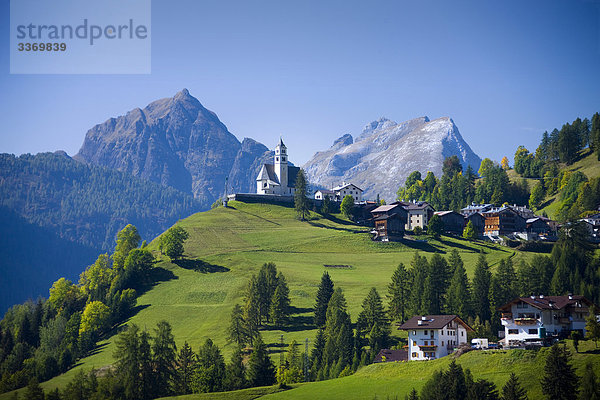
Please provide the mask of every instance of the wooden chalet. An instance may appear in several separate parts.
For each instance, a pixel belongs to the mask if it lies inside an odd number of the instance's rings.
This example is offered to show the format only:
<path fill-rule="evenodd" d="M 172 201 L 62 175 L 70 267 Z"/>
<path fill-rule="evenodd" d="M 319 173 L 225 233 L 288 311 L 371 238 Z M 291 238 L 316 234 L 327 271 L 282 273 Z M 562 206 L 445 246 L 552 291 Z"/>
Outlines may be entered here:
<path fill-rule="evenodd" d="M 450 233 L 458 234 L 462 234 L 464 228 L 465 220 L 462 214 L 460 214 L 454 211 L 438 211 L 433 214 L 438 216 L 442 220 L 445 232 Z"/>
<path fill-rule="evenodd" d="M 372 219 L 374 223 L 373 240 L 386 241 L 391 241 L 398 240 L 403 237 L 408 214 L 407 210 L 401 204 L 394 204 L 379 206 L 371 211 Z"/>

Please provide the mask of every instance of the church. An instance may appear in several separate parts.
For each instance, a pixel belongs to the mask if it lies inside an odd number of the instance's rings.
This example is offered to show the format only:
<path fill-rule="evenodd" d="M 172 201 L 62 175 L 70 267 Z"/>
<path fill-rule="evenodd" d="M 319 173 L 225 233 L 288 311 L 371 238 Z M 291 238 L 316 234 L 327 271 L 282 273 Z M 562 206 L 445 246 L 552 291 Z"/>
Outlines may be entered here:
<path fill-rule="evenodd" d="M 288 166 L 288 156 L 287 149 L 281 138 L 275 149 L 274 164 L 263 164 L 263 165 L 256 179 L 257 183 L 257 194 L 270 194 L 286 196 L 294 196 L 296 179 L 300 167 Z"/>

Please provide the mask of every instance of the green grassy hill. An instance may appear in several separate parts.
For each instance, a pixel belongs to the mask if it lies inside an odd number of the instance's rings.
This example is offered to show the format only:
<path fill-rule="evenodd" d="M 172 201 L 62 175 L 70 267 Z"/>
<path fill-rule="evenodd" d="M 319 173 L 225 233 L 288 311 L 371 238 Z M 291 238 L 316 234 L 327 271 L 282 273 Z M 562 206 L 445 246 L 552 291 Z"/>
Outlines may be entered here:
<path fill-rule="evenodd" d="M 316 331 L 312 323 L 312 307 L 319 282 L 326 265 L 350 265 L 347 269 L 327 268 L 335 284 L 344 290 L 352 318 L 356 320 L 362 301 L 373 285 L 384 296 L 392 274 L 399 262 L 409 264 L 416 250 L 428 256 L 438 251 L 444 255 L 455 248 L 460 252 L 468 272 L 472 273 L 479 251 L 485 252 L 491 265 L 506 257 L 529 257 L 532 253 L 520 253 L 508 248 L 482 243 L 473 243 L 460 239 L 444 237 L 440 240 L 408 244 L 371 242 L 368 228 L 358 226 L 337 217 L 326 219 L 314 213 L 309 222 L 296 221 L 294 209 L 281 206 L 232 202 L 230 208 L 219 208 L 194 215 L 178 223 L 191 234 L 185 245 L 185 261 L 174 264 L 158 254 L 156 240 L 149 245 L 159 260 L 156 266 L 163 269 L 165 279 L 138 298 L 138 313 L 128 321 L 151 330 L 158 321 L 165 319 L 171 323 L 178 346 L 187 340 L 195 351 L 209 337 L 222 349 L 227 359 L 234 347 L 225 340 L 231 310 L 235 304 L 242 301 L 243 291 L 248 280 L 266 262 L 275 262 L 288 281 L 294 310 L 291 326 L 285 330 L 263 330 L 262 335 L 277 360 L 278 343 L 283 333 L 286 344 L 295 339 L 301 344 L 307 337 L 312 342 Z M 100 368 L 113 363 L 114 336 L 101 341 L 98 352 L 80 361 L 79 365 L 66 373 L 42 384 L 45 389 L 64 386 L 79 369 Z"/>
<path fill-rule="evenodd" d="M 449 356 L 438 360 L 417 362 L 399 362 L 370 365 L 361 369 L 351 376 L 325 381 L 295 385 L 293 389 L 285 391 L 278 391 L 274 387 L 256 388 L 233 392 L 193 395 L 174 397 L 168 399 L 203 400 L 237 399 L 242 400 L 259 398 L 270 399 L 338 399 L 342 400 L 361 399 L 402 399 L 414 388 L 420 390 L 434 371 L 446 369 L 453 356 Z M 530 399 L 542 398 L 540 381 L 549 347 L 538 350 L 472 351 L 457 358 L 457 362 L 464 368 L 469 368 L 475 379 L 486 379 L 495 383 L 500 392 L 512 372 L 518 376 L 523 388 L 527 390 Z M 585 363 L 591 361 L 598 371 L 600 368 L 600 352 L 596 350 L 592 342 L 580 342 L 579 353 L 575 352 L 569 340 L 569 347 L 573 355 L 573 364 L 581 377 Z"/>
<path fill-rule="evenodd" d="M 585 149 L 580 154 L 578 161 L 568 166 L 564 164 L 559 165 L 560 170 L 569 171 L 573 172 L 578 171 L 586 175 L 588 179 L 600 177 L 600 161 L 598 161 L 596 154 L 590 151 L 590 149 Z M 543 208 L 539 209 L 536 213 L 540 214 L 546 212 L 549 218 L 554 219 L 559 205 L 559 192 L 551 196 L 547 196 L 542 203 Z M 528 184 L 530 191 L 536 184 L 539 179 L 529 178 L 524 178 L 520 176 L 512 169 L 507 171 L 507 174 L 511 182 L 519 182 L 524 179 Z"/>

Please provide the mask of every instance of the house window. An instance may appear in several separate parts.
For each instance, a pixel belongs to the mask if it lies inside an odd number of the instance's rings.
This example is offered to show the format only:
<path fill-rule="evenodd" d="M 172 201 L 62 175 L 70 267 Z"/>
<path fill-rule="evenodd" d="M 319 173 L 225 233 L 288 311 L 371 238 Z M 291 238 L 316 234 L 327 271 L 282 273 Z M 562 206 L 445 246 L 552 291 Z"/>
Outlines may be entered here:
<path fill-rule="evenodd" d="M 416 337 L 417 333 L 414 329 L 412 333 L 414 337 L 415 335 Z"/>
<path fill-rule="evenodd" d="M 263 185 L 263 187 L 267 187 L 267 183 L 265 182 Z"/>
<path fill-rule="evenodd" d="M 282 157 L 282 161 L 285 162 L 286 160 L 286 158 L 284 157 Z"/>
<path fill-rule="evenodd" d="M 461 336 L 464 336 L 464 331 L 461 331 Z"/>
<path fill-rule="evenodd" d="M 276 161 L 279 161 L 279 157 L 276 157 Z"/>
<path fill-rule="evenodd" d="M 412 353 L 412 358 L 417 358 L 417 353 L 415 352 Z"/>
<path fill-rule="evenodd" d="M 535 328 L 533 329 L 529 329 L 528 332 L 530 334 L 537 334 L 538 332 L 539 331 Z"/>
<path fill-rule="evenodd" d="M 518 329 L 509 329 L 508 332 L 508 334 L 518 334 Z"/>
<path fill-rule="evenodd" d="M 444 341 L 442 339 L 441 345 L 444 346 Z"/>
<path fill-rule="evenodd" d="M 424 330 L 424 335 L 427 335 L 428 333 L 428 331 L 426 330 Z"/>

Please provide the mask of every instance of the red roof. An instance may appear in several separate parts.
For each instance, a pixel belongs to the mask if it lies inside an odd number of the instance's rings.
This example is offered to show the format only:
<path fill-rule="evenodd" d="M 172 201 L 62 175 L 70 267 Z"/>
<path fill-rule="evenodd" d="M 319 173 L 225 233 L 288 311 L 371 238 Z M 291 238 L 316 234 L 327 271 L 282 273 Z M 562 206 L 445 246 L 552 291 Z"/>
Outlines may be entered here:
<path fill-rule="evenodd" d="M 594 304 L 592 302 L 581 295 L 573 295 L 571 296 L 543 296 L 519 297 L 500 307 L 499 310 L 509 310 L 513 304 L 521 301 L 541 310 L 559 310 L 568 306 L 572 306 L 579 302 L 589 306 Z"/>
<path fill-rule="evenodd" d="M 473 331 L 473 329 L 467 324 L 457 315 L 428 315 L 424 316 L 415 316 L 410 319 L 400 326 L 399 329 L 403 330 L 424 329 L 441 329 L 447 326 L 451 322 L 456 320 L 456 322 L 462 325 L 469 331 Z M 419 325 L 419 320 L 421 322 Z"/>

